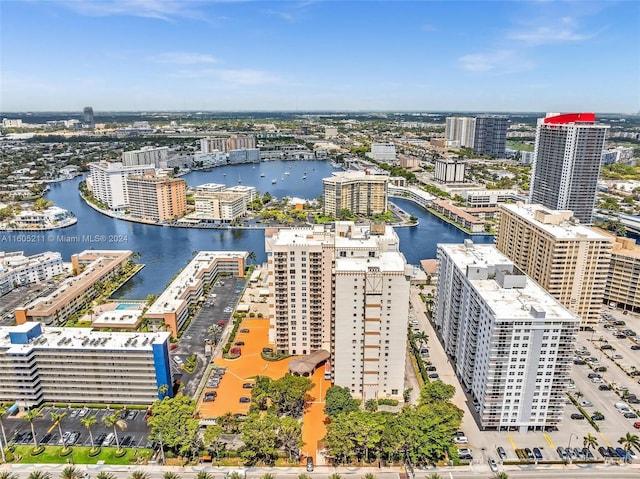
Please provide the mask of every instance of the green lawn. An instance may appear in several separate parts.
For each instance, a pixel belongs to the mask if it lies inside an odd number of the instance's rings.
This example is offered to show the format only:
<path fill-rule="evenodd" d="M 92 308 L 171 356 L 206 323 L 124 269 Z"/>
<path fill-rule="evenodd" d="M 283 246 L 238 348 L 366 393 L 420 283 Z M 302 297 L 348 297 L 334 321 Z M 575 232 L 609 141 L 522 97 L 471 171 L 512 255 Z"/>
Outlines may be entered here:
<path fill-rule="evenodd" d="M 20 463 L 67 463 L 67 461 L 77 464 L 95 464 L 99 461 L 104 461 L 105 464 L 120 464 L 127 465 L 136 463 L 136 458 L 142 457 L 146 459 L 150 458 L 152 453 L 152 449 L 134 449 L 128 448 L 126 453 L 122 458 L 115 457 L 116 447 L 102 447 L 100 455 L 93 457 L 89 457 L 90 447 L 73 446 L 72 453 L 64 457 L 60 456 L 61 446 L 47 446 L 42 454 L 35 456 L 31 456 L 32 445 L 28 446 L 15 446 L 15 454 L 22 456 Z"/>
<path fill-rule="evenodd" d="M 506 143 L 507 147 L 512 148 L 518 150 L 530 151 L 533 152 L 534 150 L 534 146 L 535 145 L 531 144 L 524 143 L 520 141 L 507 140 Z"/>

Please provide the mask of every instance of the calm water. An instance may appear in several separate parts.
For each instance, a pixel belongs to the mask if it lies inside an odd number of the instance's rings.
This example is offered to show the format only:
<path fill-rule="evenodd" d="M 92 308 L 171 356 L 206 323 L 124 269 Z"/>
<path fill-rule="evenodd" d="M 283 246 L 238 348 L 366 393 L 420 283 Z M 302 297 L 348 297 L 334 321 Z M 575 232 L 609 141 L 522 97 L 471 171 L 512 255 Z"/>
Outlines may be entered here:
<path fill-rule="evenodd" d="M 118 298 L 143 299 L 149 294 L 159 294 L 177 271 L 191 259 L 193 251 L 206 250 L 240 250 L 253 251 L 259 261 L 266 261 L 263 230 L 205 230 L 151 226 L 117 220 L 100 214 L 85 204 L 80 198 L 77 191 L 81 177 L 70 181 L 52 184 L 47 197 L 57 205 L 73 212 L 78 218 L 78 224 L 64 229 L 32 234 L 12 233 L 0 233 L 0 251 L 24 251 L 27 255 L 47 251 L 59 251 L 65 261 L 70 261 L 70 256 L 86 249 L 127 249 L 141 253 L 140 262 L 147 266 L 117 292 Z M 237 185 L 239 179 L 242 185 L 256 186 L 261 193 L 268 192 L 277 197 L 287 196 L 314 199 L 322 194 L 322 178 L 330 175 L 333 169 L 328 162 L 305 161 L 301 162 L 267 162 L 256 165 L 241 165 L 220 167 L 208 172 L 200 171 L 191 173 L 183 177 L 191 186 L 209 182 Z M 410 264 L 418 264 L 421 259 L 435 257 L 436 243 L 459 243 L 470 237 L 407 200 L 392 199 L 401 209 L 420 218 L 419 226 L 411 228 L 397 228 L 401 249 Z M 473 241 L 480 243 L 493 241 L 489 236 L 474 236 Z M 306 170 L 307 180 L 301 180 Z M 276 178 L 276 185 L 270 182 Z"/>

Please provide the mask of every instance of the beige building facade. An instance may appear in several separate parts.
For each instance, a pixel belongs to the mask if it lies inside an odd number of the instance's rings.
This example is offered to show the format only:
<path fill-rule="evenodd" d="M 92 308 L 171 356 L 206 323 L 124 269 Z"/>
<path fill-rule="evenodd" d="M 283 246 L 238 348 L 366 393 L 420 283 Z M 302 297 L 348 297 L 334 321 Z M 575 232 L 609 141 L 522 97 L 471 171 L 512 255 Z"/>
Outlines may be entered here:
<path fill-rule="evenodd" d="M 372 215 L 386 213 L 388 206 L 388 193 L 389 175 L 375 175 L 360 171 L 336 172 L 331 177 L 323 178 L 323 212 L 327 215 L 339 216 L 341 210 L 345 209 L 355 214 Z"/>
<path fill-rule="evenodd" d="M 495 240 L 496 247 L 512 260 L 526 274 L 537 282 L 573 313 L 580 317 L 582 327 L 597 323 L 604 298 L 608 272 L 613 244 L 613 238 L 594 229 L 582 225 L 573 219 L 573 212 L 565 210 L 551 210 L 541 205 L 520 203 L 502 205 L 498 230 Z"/>
<path fill-rule="evenodd" d="M 128 178 L 127 185 L 129 200 L 129 210 L 131 215 L 138 218 L 154 221 L 165 221 L 182 217 L 186 211 L 186 182 L 182 179 L 167 177 L 158 177 L 152 174 L 147 174 L 142 176 L 133 176 Z"/>

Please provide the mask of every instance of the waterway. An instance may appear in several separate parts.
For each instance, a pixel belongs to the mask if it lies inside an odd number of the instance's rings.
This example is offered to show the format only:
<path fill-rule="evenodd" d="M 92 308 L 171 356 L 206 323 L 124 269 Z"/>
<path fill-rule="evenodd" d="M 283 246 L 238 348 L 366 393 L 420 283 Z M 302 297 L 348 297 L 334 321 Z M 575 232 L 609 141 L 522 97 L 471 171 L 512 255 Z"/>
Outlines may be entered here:
<path fill-rule="evenodd" d="M 83 178 L 79 177 L 52 185 L 47 197 L 59 206 L 73 212 L 78 219 L 77 225 L 53 231 L 32 233 L 18 232 L 0 232 L 0 251 L 24 251 L 26 255 L 48 251 L 61 252 L 64 261 L 70 261 L 70 256 L 86 249 L 128 249 L 140 253 L 139 262 L 147 265 L 116 293 L 119 298 L 144 299 L 148 294 L 159 294 L 180 268 L 186 265 L 196 250 L 236 250 L 253 251 L 259 262 L 265 261 L 264 231 L 260 229 L 230 229 L 210 230 L 187 228 L 171 228 L 127 222 L 102 215 L 85 204 L 78 194 L 78 184 Z M 285 196 L 314 199 L 322 195 L 322 179 L 336 170 L 326 161 L 275 161 L 252 165 L 239 165 L 218 167 L 210 171 L 196 171 L 182 177 L 193 187 L 204 183 L 222 183 L 232 186 L 238 184 L 256 186 L 261 193 L 268 192 L 277 198 Z M 406 212 L 419 218 L 419 225 L 415 227 L 402 227 L 396 229 L 400 239 L 400 248 L 409 263 L 416 264 L 422 259 L 435 257 L 437 243 L 461 243 L 470 236 L 431 214 L 419 206 L 407 200 L 393 198 L 393 202 Z M 475 243 L 493 242 L 492 236 L 472 236 Z M 302 179 L 306 171 L 307 180 Z"/>

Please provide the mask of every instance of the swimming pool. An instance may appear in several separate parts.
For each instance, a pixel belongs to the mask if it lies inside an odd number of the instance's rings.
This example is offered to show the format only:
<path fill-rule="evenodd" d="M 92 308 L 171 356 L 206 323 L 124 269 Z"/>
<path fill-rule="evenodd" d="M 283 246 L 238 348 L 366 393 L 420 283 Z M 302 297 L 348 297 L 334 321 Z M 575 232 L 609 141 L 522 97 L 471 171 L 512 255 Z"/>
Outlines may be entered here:
<path fill-rule="evenodd" d="M 114 309 L 119 310 L 130 309 L 135 308 L 139 305 L 137 304 L 120 304 Z"/>

